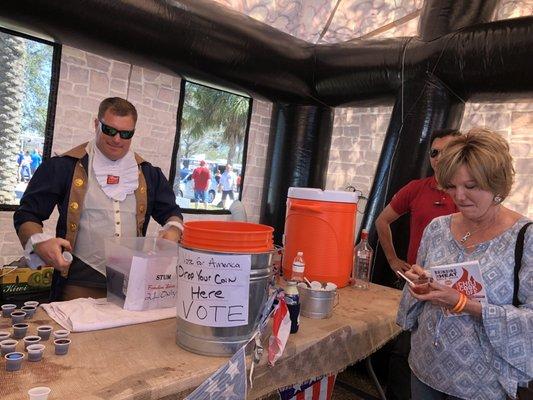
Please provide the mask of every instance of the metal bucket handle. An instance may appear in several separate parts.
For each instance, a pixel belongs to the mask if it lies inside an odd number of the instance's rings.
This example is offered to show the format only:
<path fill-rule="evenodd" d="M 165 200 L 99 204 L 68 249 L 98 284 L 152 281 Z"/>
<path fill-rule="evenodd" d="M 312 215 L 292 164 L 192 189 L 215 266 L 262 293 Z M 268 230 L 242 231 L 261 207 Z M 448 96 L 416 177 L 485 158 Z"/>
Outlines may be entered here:
<path fill-rule="evenodd" d="M 340 299 L 339 293 L 340 292 L 336 291 L 335 300 L 335 304 L 334 302 L 333 309 L 334 309 L 339 305 Z"/>

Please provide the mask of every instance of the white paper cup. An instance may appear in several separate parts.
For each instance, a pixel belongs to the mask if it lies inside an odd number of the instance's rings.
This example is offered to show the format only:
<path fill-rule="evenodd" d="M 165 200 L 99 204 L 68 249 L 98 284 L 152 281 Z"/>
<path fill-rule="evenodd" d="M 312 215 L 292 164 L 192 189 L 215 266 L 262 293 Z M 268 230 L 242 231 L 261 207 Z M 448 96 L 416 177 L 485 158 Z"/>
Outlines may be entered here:
<path fill-rule="evenodd" d="M 56 339 L 62 338 L 66 338 L 70 335 L 70 331 L 68 330 L 63 329 L 61 330 L 57 330 L 53 332 L 53 337 Z"/>
<path fill-rule="evenodd" d="M 11 337 L 11 333 L 7 331 L 0 331 L 0 342 L 4 340 L 9 339 Z"/>
<path fill-rule="evenodd" d="M 25 304 L 23 305 L 28 306 L 32 306 L 37 307 L 39 306 L 39 302 L 37 301 L 27 301 L 23 303 Z"/>
<path fill-rule="evenodd" d="M 47 400 L 51 391 L 52 390 L 48 387 L 36 387 L 29 390 L 28 391 L 29 399 L 32 400 Z"/>
<path fill-rule="evenodd" d="M 36 344 L 32 344 L 27 346 L 26 350 L 28 354 L 28 361 L 33 362 L 41 361 L 44 352 L 45 346 L 42 344 L 38 343 Z"/>
<path fill-rule="evenodd" d="M 65 355 L 68 353 L 70 344 L 71 344 L 71 340 L 67 338 L 60 338 L 54 340 L 55 350 L 55 354 L 58 355 Z"/>

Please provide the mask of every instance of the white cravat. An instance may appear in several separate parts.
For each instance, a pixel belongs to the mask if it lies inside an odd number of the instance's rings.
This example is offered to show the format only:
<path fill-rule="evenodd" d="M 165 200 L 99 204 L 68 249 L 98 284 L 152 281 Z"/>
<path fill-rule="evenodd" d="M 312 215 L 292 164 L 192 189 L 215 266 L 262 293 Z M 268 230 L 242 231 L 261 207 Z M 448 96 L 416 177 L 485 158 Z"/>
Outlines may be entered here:
<path fill-rule="evenodd" d="M 130 150 L 125 156 L 118 160 L 114 161 L 109 159 L 100 151 L 93 141 L 88 147 L 92 144 L 93 153 L 92 162 L 92 166 L 95 177 L 104 192 L 109 198 L 120 201 L 124 201 L 127 195 L 134 193 L 138 186 L 138 176 L 139 172 L 137 163 L 135 159 L 134 153 Z M 114 184 L 109 183 L 109 177 L 118 177 L 118 183 Z"/>

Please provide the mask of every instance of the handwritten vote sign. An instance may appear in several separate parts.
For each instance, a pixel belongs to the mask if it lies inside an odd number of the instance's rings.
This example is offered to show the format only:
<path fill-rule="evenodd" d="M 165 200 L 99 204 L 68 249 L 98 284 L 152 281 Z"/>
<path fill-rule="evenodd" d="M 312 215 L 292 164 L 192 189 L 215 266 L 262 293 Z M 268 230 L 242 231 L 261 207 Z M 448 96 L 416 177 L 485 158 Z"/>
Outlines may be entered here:
<path fill-rule="evenodd" d="M 251 255 L 227 255 L 211 253 L 205 253 L 193 251 L 180 247 L 179 251 L 177 268 L 178 290 L 178 297 L 177 314 L 179 318 L 195 324 L 213 327 L 227 327 L 247 325 L 248 319 L 249 285 L 251 265 Z"/>

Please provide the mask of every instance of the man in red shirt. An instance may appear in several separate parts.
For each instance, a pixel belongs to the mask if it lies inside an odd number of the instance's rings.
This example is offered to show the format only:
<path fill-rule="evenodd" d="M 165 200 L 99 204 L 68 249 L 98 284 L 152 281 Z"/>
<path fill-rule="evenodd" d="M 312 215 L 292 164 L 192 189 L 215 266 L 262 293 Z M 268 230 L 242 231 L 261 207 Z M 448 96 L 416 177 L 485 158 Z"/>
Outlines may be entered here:
<path fill-rule="evenodd" d="M 206 194 L 209 184 L 211 177 L 210 172 L 206 165 L 206 161 L 202 160 L 197 168 L 194 169 L 192 176 L 194 183 L 195 208 L 198 208 L 198 202 L 202 201 L 205 209 L 207 209 Z"/>
<path fill-rule="evenodd" d="M 440 190 L 434 175 L 426 178 L 414 180 L 410 182 L 396 193 L 391 201 L 376 219 L 376 228 L 382 248 L 391 268 L 395 272 L 408 270 L 416 261 L 417 253 L 424 230 L 431 220 L 439 216 L 455 213 L 457 209 L 452 199 L 444 191 Z M 406 331 L 400 334 L 391 345 L 387 391 L 387 400 L 410 399 L 410 370 L 407 360 L 410 349 L 410 333 Z M 410 234 L 407 261 L 402 260 L 397 255 L 393 243 L 390 225 L 405 213 L 410 213 Z M 430 145 L 430 163 L 433 170 L 436 168 L 441 152 L 447 144 L 460 134 L 458 130 L 447 129 L 436 131 L 432 134 Z"/>

